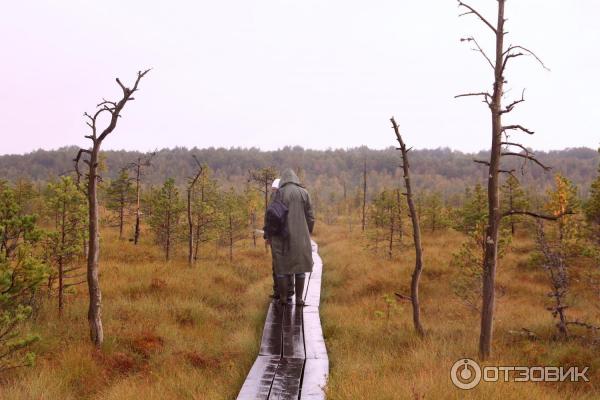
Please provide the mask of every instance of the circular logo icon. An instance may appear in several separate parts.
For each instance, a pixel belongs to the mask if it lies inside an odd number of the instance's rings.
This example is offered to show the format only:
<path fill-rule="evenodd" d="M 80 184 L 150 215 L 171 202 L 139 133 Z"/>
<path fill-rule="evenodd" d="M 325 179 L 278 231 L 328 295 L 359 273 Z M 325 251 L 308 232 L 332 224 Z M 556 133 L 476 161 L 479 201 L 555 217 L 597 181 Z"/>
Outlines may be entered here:
<path fill-rule="evenodd" d="M 478 385 L 482 377 L 481 367 L 472 359 L 465 358 L 457 361 L 453 364 L 450 375 L 453 384 L 460 389 L 467 390 L 471 389 Z"/>

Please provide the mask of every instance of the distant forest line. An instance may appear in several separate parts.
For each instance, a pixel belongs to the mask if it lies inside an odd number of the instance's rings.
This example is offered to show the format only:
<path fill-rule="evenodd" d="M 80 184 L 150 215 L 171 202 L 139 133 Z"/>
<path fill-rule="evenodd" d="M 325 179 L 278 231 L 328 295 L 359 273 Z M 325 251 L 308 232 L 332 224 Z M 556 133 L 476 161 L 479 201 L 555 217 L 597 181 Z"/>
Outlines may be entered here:
<path fill-rule="evenodd" d="M 318 190 L 321 198 L 338 198 L 345 193 L 350 197 L 362 191 L 363 167 L 366 159 L 369 197 L 386 187 L 397 187 L 401 185 L 400 160 L 398 152 L 392 147 L 380 151 L 363 147 L 344 150 L 312 150 L 299 147 L 288 147 L 273 151 L 262 151 L 258 149 L 225 148 L 179 148 L 158 150 L 146 172 L 144 180 L 146 185 L 159 185 L 171 176 L 181 185 L 194 173 L 196 166 L 193 155 L 210 167 L 221 184 L 225 186 L 245 184 L 248 177 L 248 171 L 272 165 L 280 170 L 289 166 L 298 171 L 308 189 Z M 485 183 L 487 166 L 475 163 L 474 159 L 490 159 L 486 152 L 468 153 L 441 148 L 437 149 L 414 149 L 410 153 L 412 179 L 418 192 L 429 191 L 440 192 L 446 197 L 462 193 L 466 187 Z M 577 185 L 580 195 L 586 197 L 591 181 L 595 178 L 600 160 L 598 151 L 588 148 L 571 148 L 562 150 L 534 152 L 539 160 L 553 169 L 548 172 L 515 158 L 505 160 L 504 169 L 515 169 L 515 174 L 526 189 L 535 192 L 543 191 L 552 186 L 554 173 L 560 173 Z M 73 160 L 78 147 L 73 146 L 52 150 L 39 150 L 22 155 L 0 155 L 0 178 L 12 181 L 27 179 L 36 182 L 46 182 L 73 170 Z M 116 178 L 121 169 L 145 153 L 134 151 L 122 151 L 108 150 L 102 152 L 104 167 L 103 178 L 107 180 Z"/>

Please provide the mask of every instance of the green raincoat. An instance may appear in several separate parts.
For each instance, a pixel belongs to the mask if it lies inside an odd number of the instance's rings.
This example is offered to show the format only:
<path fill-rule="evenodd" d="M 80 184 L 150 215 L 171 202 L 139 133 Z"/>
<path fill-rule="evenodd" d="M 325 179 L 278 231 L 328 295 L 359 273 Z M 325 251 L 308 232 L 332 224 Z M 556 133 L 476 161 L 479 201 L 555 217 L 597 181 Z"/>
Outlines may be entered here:
<path fill-rule="evenodd" d="M 282 174 L 279 187 L 283 202 L 289 209 L 287 221 L 289 236 L 286 240 L 278 236 L 269 237 L 273 254 L 274 270 L 276 274 L 295 274 L 312 272 L 313 263 L 312 256 L 312 249 L 310 235 L 313 229 L 315 221 L 309 193 L 300 184 L 299 179 L 292 169 L 287 169 Z"/>

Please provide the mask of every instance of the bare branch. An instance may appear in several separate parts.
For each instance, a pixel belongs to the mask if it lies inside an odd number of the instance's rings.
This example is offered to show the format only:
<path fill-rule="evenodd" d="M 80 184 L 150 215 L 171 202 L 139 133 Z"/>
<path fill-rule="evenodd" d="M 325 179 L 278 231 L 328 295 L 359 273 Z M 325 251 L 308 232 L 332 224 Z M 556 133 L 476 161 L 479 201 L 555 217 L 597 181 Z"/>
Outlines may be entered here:
<path fill-rule="evenodd" d="M 473 96 L 483 96 L 487 98 L 492 98 L 492 95 L 486 92 L 476 92 L 472 93 L 468 93 L 460 94 L 453 97 L 456 98 Z"/>
<path fill-rule="evenodd" d="M 495 27 L 486 19 L 478 12 L 472 7 L 463 2 L 459 0 L 458 1 L 458 6 L 467 8 L 469 11 L 459 15 L 462 16 L 470 14 L 473 14 L 480 18 L 494 33 L 495 34 L 497 34 L 497 31 Z"/>
<path fill-rule="evenodd" d="M 76 174 L 76 180 L 77 186 L 80 186 L 80 182 L 82 174 L 79 168 L 79 162 L 81 159 L 82 154 L 91 154 L 91 151 L 86 149 L 79 149 L 79 150 L 76 156 L 73 160 L 74 164 L 74 170 Z M 86 161 L 88 160 L 83 160 Z"/>
<path fill-rule="evenodd" d="M 494 69 L 495 69 L 494 65 L 489 57 L 480 46 L 474 37 L 470 37 L 466 38 L 461 38 L 460 41 L 462 42 L 466 41 L 467 42 L 472 42 L 476 45 L 477 49 L 472 49 L 472 50 L 480 52 L 487 61 L 493 70 Z"/>
<path fill-rule="evenodd" d="M 551 170 L 551 167 L 547 166 L 542 163 L 534 156 L 528 152 L 524 153 L 507 152 L 503 152 L 502 151 L 501 156 L 514 156 L 526 159 L 532 161 L 541 167 L 546 171 L 547 171 Z"/>
<path fill-rule="evenodd" d="M 573 325 L 585 327 L 585 328 L 596 331 L 596 330 L 600 330 L 600 326 L 590 325 L 592 324 L 587 323 L 577 320 L 573 321 L 567 321 L 566 324 L 569 325 Z"/>
<path fill-rule="evenodd" d="M 511 112 L 514 107 L 518 104 L 525 101 L 524 96 L 525 89 L 523 89 L 521 99 L 516 100 L 509 104 L 505 109 L 500 111 L 500 114 Z"/>
<path fill-rule="evenodd" d="M 516 178 L 516 177 L 514 174 L 515 170 L 513 169 L 509 170 L 505 169 L 498 169 L 498 172 L 508 174 Z M 490 165 L 491 164 L 487 161 L 483 160 L 473 159 L 473 162 L 485 165 L 489 167 Z"/>
<path fill-rule="evenodd" d="M 524 151 L 530 154 L 531 154 L 530 150 L 523 145 L 518 143 L 510 142 L 501 142 L 501 145 L 509 146 L 513 146 L 521 148 Z"/>
<path fill-rule="evenodd" d="M 470 97 L 483 96 L 484 98 L 484 102 L 489 106 L 491 106 L 492 95 L 486 92 L 475 92 L 473 93 L 466 93 L 454 96 L 454 98 L 466 97 Z"/>
<path fill-rule="evenodd" d="M 501 218 L 512 215 L 523 215 L 530 216 L 535 218 L 548 220 L 555 221 L 565 215 L 570 215 L 574 213 L 572 211 L 568 211 L 557 215 L 553 215 L 541 214 L 525 210 L 510 210 L 501 214 Z"/>
<path fill-rule="evenodd" d="M 116 126 L 117 120 L 120 116 L 120 113 L 126 103 L 132 99 L 131 95 L 138 90 L 139 81 L 151 70 L 150 69 L 138 72 L 136 80 L 132 89 L 127 88 L 117 77 L 116 80 L 123 91 L 123 95 L 122 99 L 115 103 L 113 108 L 109 108 L 106 101 L 100 104 L 104 106 L 94 115 L 94 121 L 102 111 L 109 111 L 111 114 L 111 119 L 109 124 L 98 138 L 100 142 L 104 140 L 105 137 L 113 131 Z"/>
<path fill-rule="evenodd" d="M 511 53 L 511 51 L 516 50 L 521 50 L 534 57 L 539 63 L 542 67 L 548 71 L 551 71 L 536 54 L 532 51 L 527 48 L 518 45 L 516 46 L 511 45 L 504 51 L 503 55 L 505 58 L 503 65 L 503 70 L 505 66 L 508 58 L 512 55 L 512 57 L 516 57 L 522 55 L 526 55 L 524 54 L 519 52 L 519 53 Z"/>
<path fill-rule="evenodd" d="M 535 133 L 535 132 L 528 129 L 518 124 L 514 124 L 516 125 L 511 125 L 503 126 L 502 129 L 503 132 L 509 130 L 519 130 L 523 132 L 527 133 L 531 135 Z"/>
<path fill-rule="evenodd" d="M 399 298 L 403 300 L 406 300 L 412 302 L 412 297 L 410 296 L 405 295 L 396 292 L 395 295 Z"/>

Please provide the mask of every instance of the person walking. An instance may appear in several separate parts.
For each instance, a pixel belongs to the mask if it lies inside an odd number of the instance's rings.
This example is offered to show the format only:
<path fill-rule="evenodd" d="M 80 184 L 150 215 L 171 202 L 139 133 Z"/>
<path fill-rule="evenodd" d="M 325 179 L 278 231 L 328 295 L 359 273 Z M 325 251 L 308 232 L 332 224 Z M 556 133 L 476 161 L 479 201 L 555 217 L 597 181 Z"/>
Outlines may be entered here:
<path fill-rule="evenodd" d="M 299 178 L 292 169 L 286 169 L 281 175 L 277 196 L 278 200 L 287 208 L 287 216 L 285 220 L 285 226 L 282 234 L 274 235 L 265 234 L 265 238 L 270 245 L 272 250 L 277 290 L 279 294 L 279 304 L 287 304 L 287 296 L 280 295 L 287 292 L 290 280 L 294 281 L 296 300 L 296 305 L 304 305 L 303 294 L 306 273 L 312 272 L 313 263 L 312 254 L 312 247 L 310 235 L 313 231 L 315 220 L 309 193 L 301 184 Z M 269 231 L 267 224 L 267 218 L 265 218 L 265 232 Z"/>
<path fill-rule="evenodd" d="M 269 296 L 276 300 L 280 300 L 280 294 L 277 287 L 277 281 L 275 269 L 275 256 L 271 247 L 272 263 L 273 293 Z M 272 182 L 271 189 L 271 193 L 269 199 L 269 203 L 270 205 L 277 193 L 279 187 L 280 179 L 279 177 Z M 289 281 L 288 283 L 287 298 L 290 299 L 294 294 L 294 287 L 293 282 Z M 271 245 L 269 239 L 268 241 L 266 223 L 263 229 L 264 233 L 263 238 L 267 240 L 267 244 Z"/>

